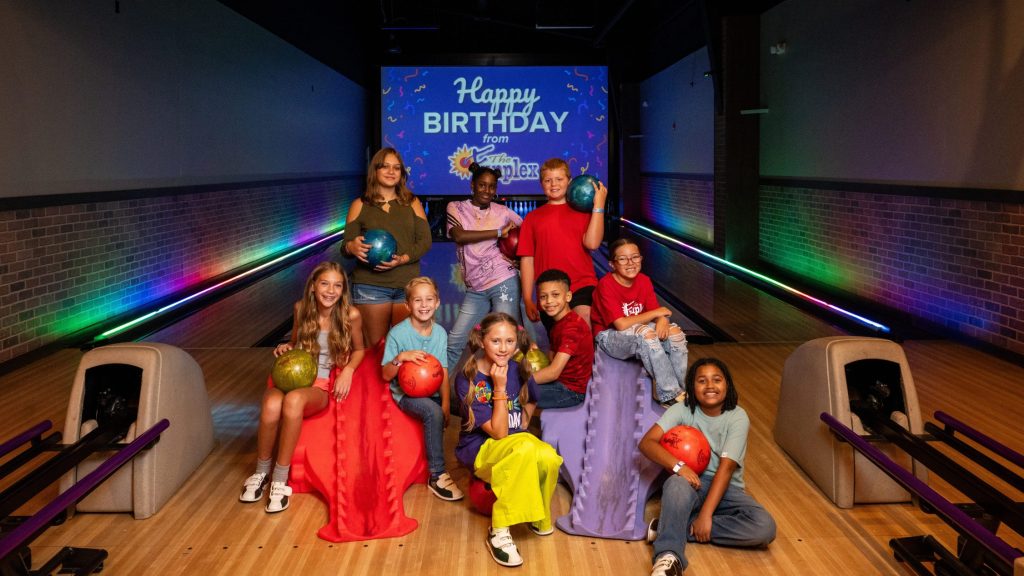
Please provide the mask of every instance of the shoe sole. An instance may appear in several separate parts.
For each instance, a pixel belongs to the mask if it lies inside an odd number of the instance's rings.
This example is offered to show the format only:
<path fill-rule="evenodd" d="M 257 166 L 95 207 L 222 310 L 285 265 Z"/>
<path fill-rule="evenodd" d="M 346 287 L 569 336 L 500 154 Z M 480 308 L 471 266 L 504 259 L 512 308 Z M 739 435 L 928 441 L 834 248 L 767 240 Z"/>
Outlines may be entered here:
<path fill-rule="evenodd" d="M 648 525 L 646 536 L 646 541 L 649 543 L 653 543 L 657 538 L 657 529 L 653 527 L 655 522 L 652 520 Z"/>
<path fill-rule="evenodd" d="M 504 562 L 500 560 L 495 554 L 495 550 L 490 541 L 490 536 L 485 536 L 485 544 L 492 558 L 495 562 L 501 566 L 506 567 L 520 567 L 523 563 L 522 559 L 520 559 L 520 562 L 516 564 Z"/>
<path fill-rule="evenodd" d="M 548 536 L 552 535 L 555 531 L 553 527 L 546 531 L 540 531 L 539 529 L 535 529 L 533 526 L 529 526 L 531 531 L 538 536 Z"/>

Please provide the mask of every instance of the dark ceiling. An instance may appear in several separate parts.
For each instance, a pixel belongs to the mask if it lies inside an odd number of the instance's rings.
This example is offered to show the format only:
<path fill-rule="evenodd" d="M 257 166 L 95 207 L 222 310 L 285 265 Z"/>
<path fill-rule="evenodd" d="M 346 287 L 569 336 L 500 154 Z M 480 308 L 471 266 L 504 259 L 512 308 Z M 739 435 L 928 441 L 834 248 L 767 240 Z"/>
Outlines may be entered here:
<path fill-rule="evenodd" d="M 761 12 L 780 1 L 762 0 L 752 2 L 701 0 L 468 0 L 462 3 L 437 0 L 380 0 L 376 1 L 314 0 L 277 1 L 219 0 L 232 9 L 362 85 L 374 82 L 380 64 L 468 63 L 475 64 L 500 63 L 512 64 L 577 62 L 609 65 L 619 81 L 638 82 L 708 43 L 707 22 L 715 22 L 725 13 L 745 11 Z"/>

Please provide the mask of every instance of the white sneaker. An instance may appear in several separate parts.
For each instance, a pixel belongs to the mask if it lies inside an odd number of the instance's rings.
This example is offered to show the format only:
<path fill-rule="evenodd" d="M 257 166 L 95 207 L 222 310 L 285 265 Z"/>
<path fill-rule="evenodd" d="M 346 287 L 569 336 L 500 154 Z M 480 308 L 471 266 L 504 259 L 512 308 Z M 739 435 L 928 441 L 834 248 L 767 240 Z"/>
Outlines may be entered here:
<path fill-rule="evenodd" d="M 464 495 L 457 485 L 446 471 L 437 478 L 428 481 L 428 487 L 433 494 L 439 498 L 446 501 L 457 501 L 463 499 Z"/>
<path fill-rule="evenodd" d="M 673 553 L 665 552 L 658 556 L 652 568 L 651 576 L 681 576 L 683 571 L 682 566 L 679 560 Z"/>
<path fill-rule="evenodd" d="M 272 482 L 270 486 L 270 495 L 268 503 L 266 506 L 266 512 L 271 513 L 281 512 L 287 509 L 289 505 L 290 496 L 292 495 L 292 488 L 288 486 L 285 482 Z"/>
<path fill-rule="evenodd" d="M 264 491 L 268 483 L 268 475 L 264 473 L 255 473 L 246 479 L 243 485 L 243 489 L 239 497 L 239 500 L 247 503 L 256 502 L 262 499 Z"/>
<path fill-rule="evenodd" d="M 513 540 L 508 527 L 496 529 L 490 528 L 487 540 L 488 548 L 493 559 L 500 565 L 508 567 L 514 567 L 522 565 L 523 561 Z"/>
<path fill-rule="evenodd" d="M 657 538 L 657 533 L 659 522 L 659 518 L 655 517 L 649 522 L 646 534 L 646 541 L 649 543 L 653 543 Z"/>

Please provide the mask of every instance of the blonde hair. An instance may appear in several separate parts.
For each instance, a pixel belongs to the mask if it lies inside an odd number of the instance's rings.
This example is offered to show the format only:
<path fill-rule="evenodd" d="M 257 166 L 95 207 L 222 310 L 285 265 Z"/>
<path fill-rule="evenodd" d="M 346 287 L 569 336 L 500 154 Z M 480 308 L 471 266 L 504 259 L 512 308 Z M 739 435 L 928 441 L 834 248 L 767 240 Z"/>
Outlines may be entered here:
<path fill-rule="evenodd" d="M 407 177 L 406 166 L 401 156 L 395 148 L 387 147 L 379 150 L 371 159 L 367 171 L 366 187 L 362 198 L 363 202 L 378 206 L 384 203 L 383 196 L 380 190 L 380 185 L 377 179 L 377 170 L 384 165 L 387 155 L 393 155 L 397 158 L 400 165 L 400 177 L 396 187 L 396 193 L 399 203 L 406 206 L 411 205 L 415 197 L 411 190 L 407 186 Z"/>
<path fill-rule="evenodd" d="M 567 162 L 560 158 L 555 157 L 547 160 L 541 165 L 539 173 L 541 182 L 543 182 L 544 174 L 547 171 L 557 170 L 559 169 L 564 170 L 567 179 L 571 177 L 571 171 Z"/>
<path fill-rule="evenodd" d="M 515 319 L 505 312 L 495 312 L 487 315 L 470 333 L 468 343 L 470 350 L 470 355 L 464 366 L 463 373 L 469 384 L 468 391 L 463 400 L 466 415 L 464 425 L 464 430 L 471 431 L 475 426 L 475 417 L 471 406 L 475 400 L 475 390 L 473 381 L 477 371 L 477 359 L 483 356 L 483 343 L 484 335 L 494 326 L 503 323 L 511 325 L 517 332 L 517 348 L 525 354 L 529 350 L 531 342 L 529 336 L 523 327 L 518 325 Z M 530 374 L 525 362 L 517 362 L 517 371 L 521 386 L 518 398 L 520 405 L 525 406 L 529 401 L 529 394 L 527 384 Z"/>
<path fill-rule="evenodd" d="M 436 298 L 440 300 L 439 290 L 435 282 L 430 277 L 424 276 L 418 276 L 409 281 L 404 288 L 405 298 L 407 303 L 411 300 L 413 291 L 417 286 L 426 285 L 430 286 L 433 291 Z"/>
<path fill-rule="evenodd" d="M 342 294 L 329 314 L 330 327 L 328 331 L 329 358 L 338 366 L 346 363 L 353 349 L 350 314 L 352 307 L 348 278 L 339 264 L 327 261 L 316 266 L 305 282 L 303 297 L 298 303 L 295 342 L 298 347 L 311 353 L 316 360 L 320 352 L 318 338 L 320 329 L 315 290 L 315 285 L 321 275 L 332 271 L 339 274 L 343 282 Z"/>

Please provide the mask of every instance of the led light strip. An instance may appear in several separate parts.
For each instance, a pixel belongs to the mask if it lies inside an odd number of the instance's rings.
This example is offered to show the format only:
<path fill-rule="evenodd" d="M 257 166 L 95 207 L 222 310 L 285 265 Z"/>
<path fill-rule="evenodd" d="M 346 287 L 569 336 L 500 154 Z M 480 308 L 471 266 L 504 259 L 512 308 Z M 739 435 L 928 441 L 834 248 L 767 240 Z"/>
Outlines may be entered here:
<path fill-rule="evenodd" d="M 756 278 L 771 285 L 781 289 L 819 306 L 840 314 L 881 332 L 890 333 L 889 327 L 807 294 L 764 275 L 719 257 L 623 217 L 618 218 L 629 225 L 701 255 L 725 266 Z"/>
<path fill-rule="evenodd" d="M 168 304 L 156 310 L 103 332 L 94 338 L 93 342 L 104 340 L 123 332 L 152 318 L 174 309 L 186 303 L 244 278 L 269 267 L 288 258 L 336 238 L 344 234 L 344 227 L 336 232 L 332 233 L 309 244 L 296 249 L 263 264 L 234 276 L 174 302 Z"/>

